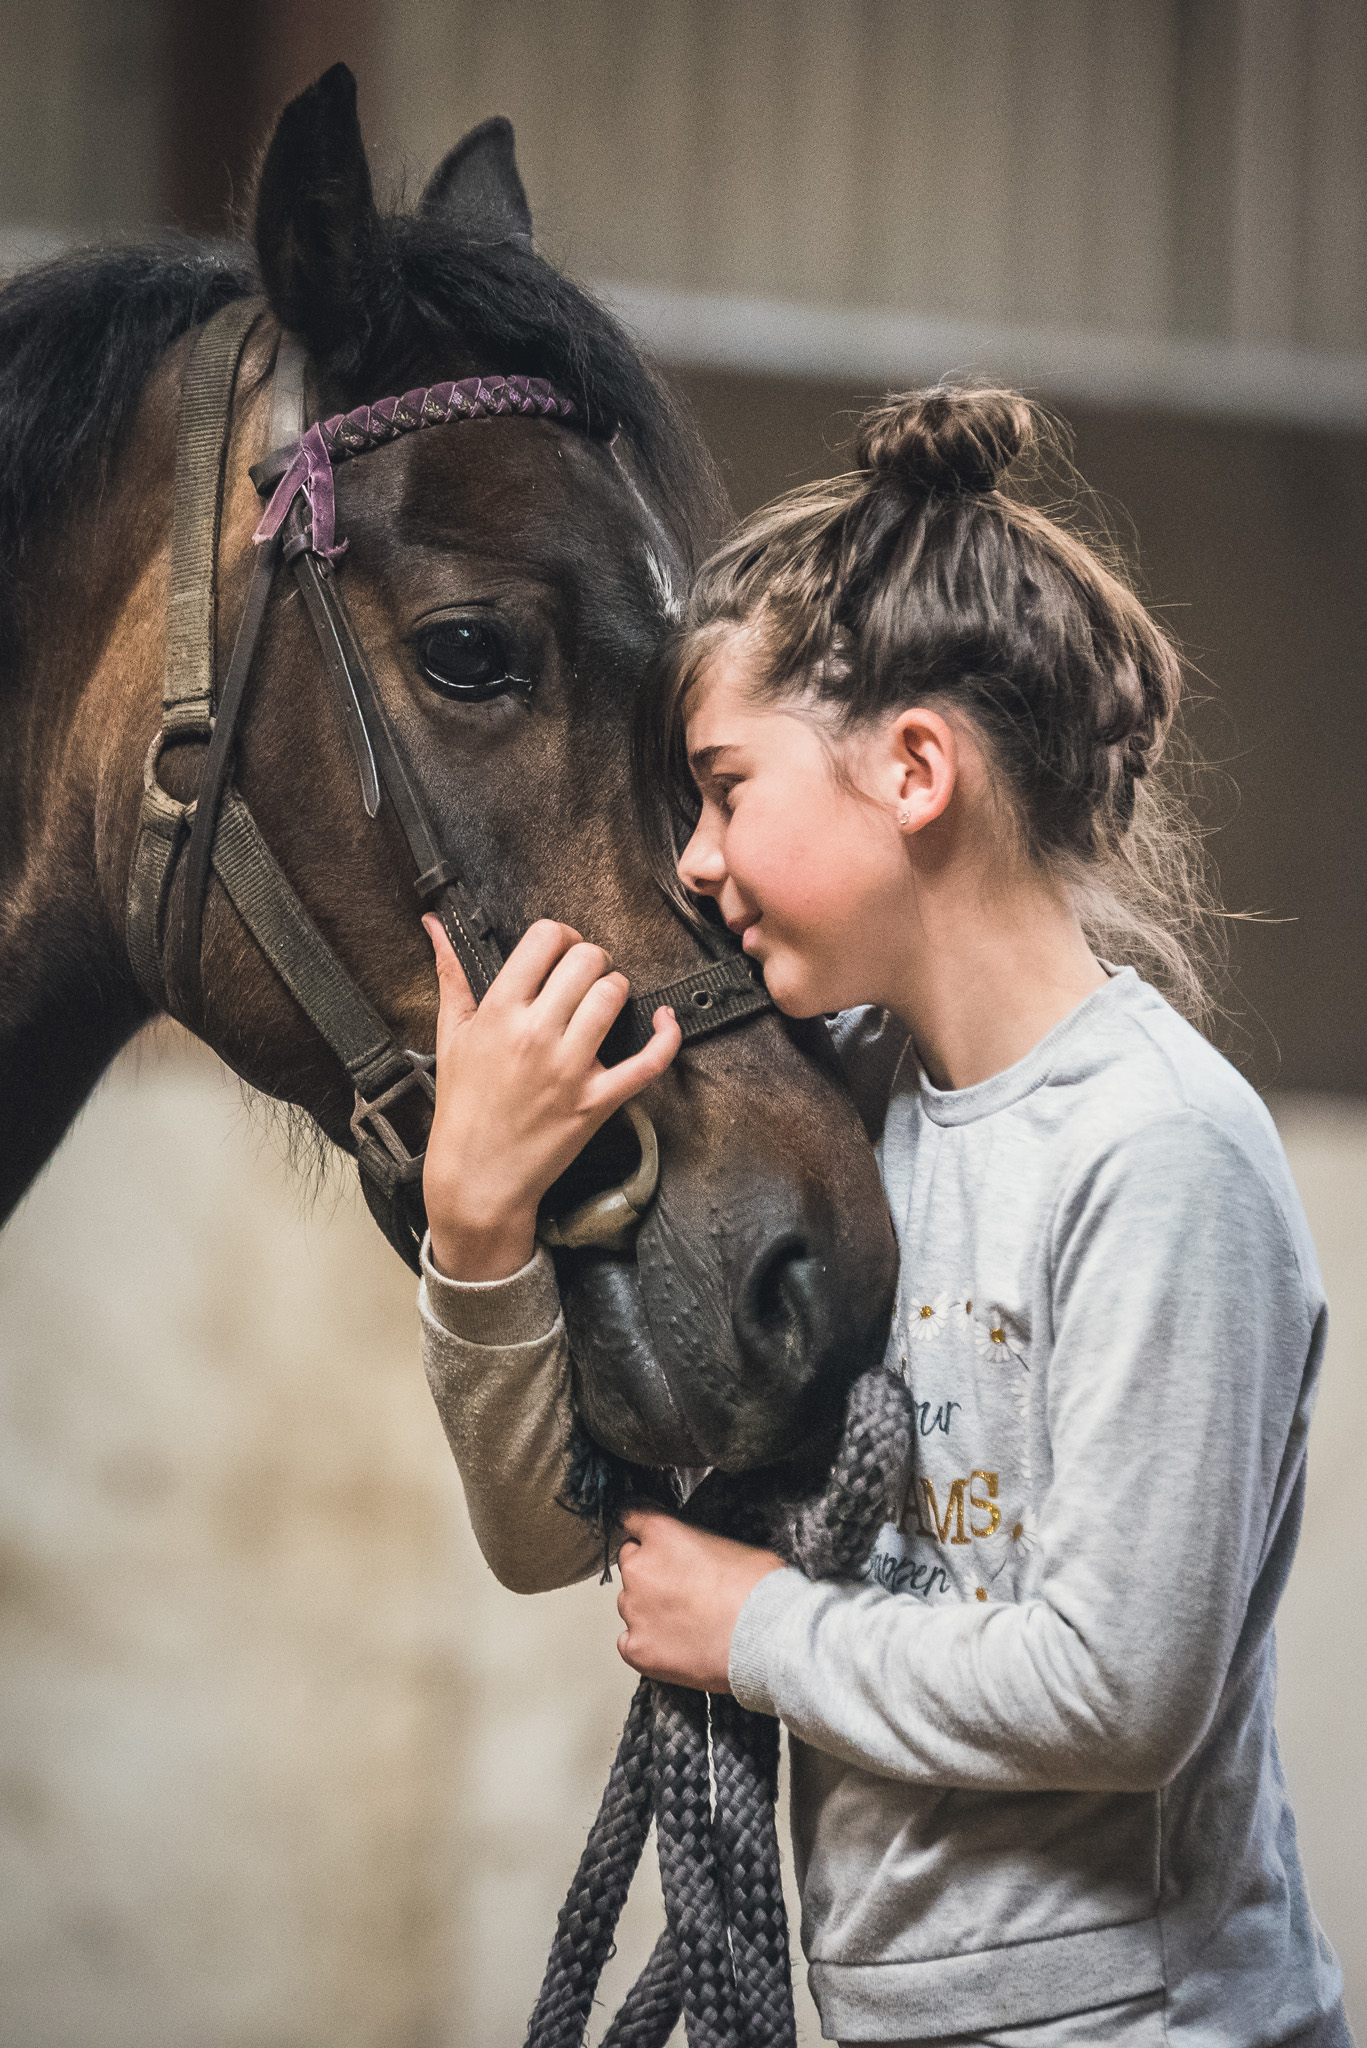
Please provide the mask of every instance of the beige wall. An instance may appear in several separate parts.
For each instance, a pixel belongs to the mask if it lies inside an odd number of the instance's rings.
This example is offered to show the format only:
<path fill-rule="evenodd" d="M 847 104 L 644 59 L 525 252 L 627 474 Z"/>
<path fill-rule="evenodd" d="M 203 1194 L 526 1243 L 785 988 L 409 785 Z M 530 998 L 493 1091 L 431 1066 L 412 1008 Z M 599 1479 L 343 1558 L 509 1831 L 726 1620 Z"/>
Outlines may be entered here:
<path fill-rule="evenodd" d="M 374 132 L 423 168 L 469 123 L 492 110 L 510 113 L 543 231 L 588 274 L 706 290 L 953 314 L 998 322 L 1204 333 L 1236 340 L 1331 349 L 1367 348 L 1367 15 L 1356 0 L 1132 0 L 1124 7 L 1046 0 L 648 0 L 525 0 L 514 8 L 459 0 L 391 0 L 371 98 Z"/>
<path fill-rule="evenodd" d="M 593 1585 L 527 1601 L 501 1591 L 480 1562 L 418 1362 L 412 1283 L 348 1190 L 312 1208 L 230 1080 L 206 1054 L 122 1061 L 0 1242 L 0 2040 L 38 2048 L 512 2048 L 534 1996 L 556 1912 L 603 1782 L 632 1681 L 615 1656 L 613 1592 Z M 1367 1680 L 1367 1629 L 1359 1596 L 1367 1555 L 1354 1505 L 1367 1412 L 1361 1333 L 1367 1326 L 1367 1107 L 1302 1097 L 1278 1108 L 1327 1271 L 1336 1320 L 1311 1454 L 1311 1496 L 1300 1557 L 1282 1615 L 1280 1726 L 1314 1899 L 1349 1968 L 1358 2034 L 1367 2033 L 1367 1882 L 1357 1847 L 1367 1822 L 1358 1710 Z M 648 1886 L 635 1903 L 615 1982 L 644 1960 L 660 1915 Z"/>
<path fill-rule="evenodd" d="M 600 1790 L 633 1681 L 612 1653 L 613 1595 L 588 1586 L 557 1600 L 521 1601 L 497 1588 L 470 1539 L 454 1470 L 420 1371 L 412 1281 L 353 1197 L 311 1205 L 216 1060 L 196 1053 L 125 1057 L 0 1242 L 0 2041 L 30 2048 L 502 2048 L 520 2038 L 558 1906 Z"/>
<path fill-rule="evenodd" d="M 161 68 L 164 11 L 158 0 L 5 0 L 0 9 L 0 242 L 15 232 L 86 233 L 155 221 L 161 213 Z"/>

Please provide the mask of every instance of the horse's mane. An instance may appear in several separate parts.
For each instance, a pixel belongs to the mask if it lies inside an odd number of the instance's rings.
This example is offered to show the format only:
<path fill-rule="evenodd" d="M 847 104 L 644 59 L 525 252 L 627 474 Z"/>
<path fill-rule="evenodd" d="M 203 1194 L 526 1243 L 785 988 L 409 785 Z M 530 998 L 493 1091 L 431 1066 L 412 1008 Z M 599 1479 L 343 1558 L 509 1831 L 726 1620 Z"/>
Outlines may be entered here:
<path fill-rule="evenodd" d="M 548 377 L 574 399 L 598 431 L 618 429 L 642 482 L 687 558 L 714 533 L 725 503 L 697 429 L 619 323 L 589 295 L 526 247 L 465 240 L 437 215 L 395 213 L 379 217 L 355 271 L 355 300 L 345 342 L 323 357 L 318 367 L 342 385 L 352 405 L 406 388 L 418 363 L 449 353 L 472 368 Z M 155 363 L 177 338 L 231 300 L 260 289 L 254 256 L 246 247 L 167 235 L 141 245 L 81 250 L 24 272 L 0 290 L 0 639 L 14 647 L 27 556 L 83 493 L 97 491 Z"/>
<path fill-rule="evenodd" d="M 12 647 L 15 609 L 22 591 L 26 557 L 45 534 L 52 518 L 98 484 L 156 361 L 180 334 L 255 287 L 254 269 L 243 251 L 169 236 L 147 246 L 81 250 L 26 271 L 0 290 L 0 636 Z"/>

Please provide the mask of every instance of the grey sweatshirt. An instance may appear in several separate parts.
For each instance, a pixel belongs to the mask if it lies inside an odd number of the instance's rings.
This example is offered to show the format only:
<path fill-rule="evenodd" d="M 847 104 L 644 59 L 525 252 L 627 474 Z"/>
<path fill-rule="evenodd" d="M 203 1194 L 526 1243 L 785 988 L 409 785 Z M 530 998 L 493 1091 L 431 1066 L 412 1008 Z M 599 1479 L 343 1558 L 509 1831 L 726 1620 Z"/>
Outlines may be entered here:
<path fill-rule="evenodd" d="M 846 1073 L 877 1140 L 903 1264 L 889 1358 L 906 1374 L 917 1405 L 916 1467 L 897 1523 L 883 1529 L 861 1584 L 813 1584 L 789 1570 L 764 1578 L 745 1605 L 731 1647 L 730 1682 L 745 1705 L 781 1716 L 792 1736 L 792 1817 L 811 1982 L 827 2036 L 847 2041 L 976 2038 L 1084 2039 L 1066 2017 L 1109 2007 L 1135 2015 L 1105 2038 L 1235 2048 L 1334 2035 L 1341 1973 L 1307 1901 L 1273 1731 L 1273 1616 L 1294 1552 L 1304 1492 L 1305 1440 L 1326 1318 L 1314 1250 L 1272 1122 L 1247 1084 L 1138 977 L 1124 969 L 1003 1075 L 953 1094 L 929 1086 L 901 1034 L 882 1013 L 852 1012 L 835 1030 Z M 555 1506 L 569 1425 L 568 1352 L 549 1265 L 540 1257 L 510 1281 L 472 1290 L 426 1275 L 423 1297 L 428 1375 L 465 1479 L 476 1533 L 499 1577 L 526 1590 L 584 1575 L 598 1560 L 592 1537 Z"/>

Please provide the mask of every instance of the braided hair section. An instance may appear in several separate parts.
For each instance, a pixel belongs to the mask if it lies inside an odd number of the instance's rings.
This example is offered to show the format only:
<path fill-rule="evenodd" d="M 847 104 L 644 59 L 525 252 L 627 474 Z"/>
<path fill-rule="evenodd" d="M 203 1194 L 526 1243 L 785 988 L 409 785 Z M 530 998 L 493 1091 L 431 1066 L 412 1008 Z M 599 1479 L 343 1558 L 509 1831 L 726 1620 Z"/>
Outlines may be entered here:
<path fill-rule="evenodd" d="M 836 742 L 918 705 L 950 720 L 982 756 L 1007 854 L 1032 864 L 1069 898 L 1097 956 L 1134 965 L 1195 1023 L 1210 1017 L 1226 937 L 1191 797 L 1195 757 L 1177 721 L 1183 682 L 1181 655 L 1164 622 L 1145 606 L 1109 528 L 1107 510 L 1072 469 L 1065 430 L 1018 392 L 945 384 L 888 398 L 859 422 L 848 473 L 803 485 L 749 514 L 700 569 L 655 686 L 649 740 L 639 750 L 636 774 L 656 872 L 667 887 L 697 807 L 685 740 L 689 703 L 720 644 L 741 633 L 750 694 L 816 720 Z"/>

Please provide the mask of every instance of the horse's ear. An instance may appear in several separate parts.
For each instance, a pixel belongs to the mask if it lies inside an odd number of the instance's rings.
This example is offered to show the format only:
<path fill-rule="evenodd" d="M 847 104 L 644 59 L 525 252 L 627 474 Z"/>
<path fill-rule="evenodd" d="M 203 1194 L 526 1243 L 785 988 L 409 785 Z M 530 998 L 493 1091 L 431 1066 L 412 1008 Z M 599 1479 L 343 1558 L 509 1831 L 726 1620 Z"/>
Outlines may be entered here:
<path fill-rule="evenodd" d="M 273 311 L 283 324 L 303 336 L 315 354 L 325 357 L 364 324 L 364 260 L 377 218 L 369 169 L 356 110 L 356 82 L 350 70 L 339 62 L 283 110 L 268 149 L 257 188 L 255 238 L 262 279 Z"/>
<path fill-rule="evenodd" d="M 531 245 L 532 215 L 516 161 L 513 127 L 505 117 L 495 115 L 477 126 L 452 148 L 434 173 L 421 198 L 420 211 L 427 216 L 440 218 L 469 238 L 491 243 L 513 241 Z"/>

